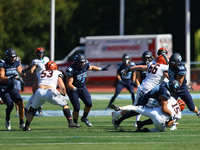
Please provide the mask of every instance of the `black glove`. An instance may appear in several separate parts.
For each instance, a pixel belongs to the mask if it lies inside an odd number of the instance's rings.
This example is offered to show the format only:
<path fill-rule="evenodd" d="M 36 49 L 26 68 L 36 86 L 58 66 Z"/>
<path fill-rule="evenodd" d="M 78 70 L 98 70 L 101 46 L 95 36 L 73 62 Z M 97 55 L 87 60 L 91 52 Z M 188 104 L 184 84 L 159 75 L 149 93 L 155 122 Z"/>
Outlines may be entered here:
<path fill-rule="evenodd" d="M 129 71 L 131 71 L 129 68 L 127 69 L 123 69 L 121 72 L 122 75 L 126 75 Z"/>
<path fill-rule="evenodd" d="M 123 84 L 123 81 L 121 80 L 118 81 L 120 82 L 118 83 Z"/>
<path fill-rule="evenodd" d="M 187 85 L 188 89 L 189 90 L 193 91 L 194 89 L 189 85 Z"/>
<path fill-rule="evenodd" d="M 65 94 L 59 93 L 63 96 L 67 95 Z"/>
<path fill-rule="evenodd" d="M 20 78 L 21 85 L 24 86 L 25 84 L 25 82 L 21 79 Z"/>
<path fill-rule="evenodd" d="M 77 88 L 77 93 L 83 93 L 84 91 L 84 89 L 82 88 Z"/>
<path fill-rule="evenodd" d="M 26 73 L 27 69 L 23 69 L 21 72 L 22 74 Z"/>
<path fill-rule="evenodd" d="M 14 75 L 12 75 L 8 77 L 8 80 L 12 80 L 17 76 L 19 75 L 16 74 Z"/>
<path fill-rule="evenodd" d="M 131 81 L 131 84 L 135 87 L 137 87 L 136 83 L 133 81 Z"/>
<path fill-rule="evenodd" d="M 108 69 L 111 65 L 112 64 L 108 64 L 108 65 L 102 68 L 102 71 L 107 71 Z"/>

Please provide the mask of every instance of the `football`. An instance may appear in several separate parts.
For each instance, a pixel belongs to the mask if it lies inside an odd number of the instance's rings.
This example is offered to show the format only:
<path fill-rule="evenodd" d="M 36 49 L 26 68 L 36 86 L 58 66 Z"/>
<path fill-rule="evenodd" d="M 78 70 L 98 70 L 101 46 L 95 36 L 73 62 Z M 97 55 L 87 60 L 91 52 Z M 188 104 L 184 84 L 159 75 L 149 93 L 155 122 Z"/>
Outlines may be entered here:
<path fill-rule="evenodd" d="M 181 110 L 182 112 L 185 107 L 185 102 L 181 99 L 179 99 L 177 100 Z"/>

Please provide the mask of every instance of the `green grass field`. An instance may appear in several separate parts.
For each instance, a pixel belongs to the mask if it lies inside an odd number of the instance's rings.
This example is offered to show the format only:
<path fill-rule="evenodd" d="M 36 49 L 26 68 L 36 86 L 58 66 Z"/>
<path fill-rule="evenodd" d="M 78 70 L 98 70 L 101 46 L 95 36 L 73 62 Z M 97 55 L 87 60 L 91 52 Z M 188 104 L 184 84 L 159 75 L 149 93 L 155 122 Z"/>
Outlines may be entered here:
<path fill-rule="evenodd" d="M 138 133 L 133 131 L 137 128 L 133 127 L 135 121 L 135 117 L 125 120 L 120 126 L 118 131 L 114 129 L 114 127 L 111 122 L 111 116 L 104 116 L 98 117 L 90 116 L 88 117 L 90 121 L 93 125 L 93 127 L 88 127 L 83 123 L 79 119 L 79 123 L 83 126 L 78 129 L 69 129 L 65 117 L 35 117 L 32 122 L 30 127 L 32 131 L 24 132 L 18 128 L 19 124 L 19 120 L 16 116 L 15 118 L 16 112 L 14 108 L 11 115 L 11 119 L 12 131 L 6 131 L 5 124 L 5 105 L 0 105 L 0 150 L 34 150 L 38 149 L 43 150 L 57 150 L 68 149 L 95 150 L 100 150 L 104 149 L 115 150 L 127 150 L 131 149 L 138 150 L 136 149 L 157 150 L 169 149 L 182 150 L 194 150 L 200 148 L 200 119 L 195 115 L 183 115 L 181 120 L 179 122 L 178 130 L 174 131 L 166 130 L 166 132 L 154 133 Z M 93 110 L 104 110 L 108 103 L 108 100 L 103 100 L 99 101 L 93 101 Z M 45 103 L 43 110 L 61 110 L 60 107 Z M 116 105 L 121 106 L 131 104 L 131 100 L 116 100 L 115 103 Z M 198 100 L 194 100 L 195 104 L 200 108 L 200 103 L 199 98 Z M 72 110 L 71 102 L 68 102 L 71 109 Z M 142 116 L 141 120 L 147 119 Z M 81 102 L 81 109 L 83 109 L 83 105 Z M 153 125 L 147 127 L 149 128 L 153 128 Z"/>

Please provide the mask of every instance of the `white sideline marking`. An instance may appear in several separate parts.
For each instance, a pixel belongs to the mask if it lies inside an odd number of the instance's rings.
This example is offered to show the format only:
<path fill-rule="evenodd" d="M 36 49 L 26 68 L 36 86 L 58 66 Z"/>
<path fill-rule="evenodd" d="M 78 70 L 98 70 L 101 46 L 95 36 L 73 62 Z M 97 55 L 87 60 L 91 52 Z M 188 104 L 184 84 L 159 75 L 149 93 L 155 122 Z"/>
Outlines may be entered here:
<path fill-rule="evenodd" d="M 196 144 L 200 143 L 200 142 L 101 142 L 103 143 L 98 142 L 100 143 L 96 142 L 95 143 L 89 142 L 88 143 L 82 142 L 71 142 L 69 143 L 36 143 L 32 144 L 28 143 L 24 143 L 8 144 L 0 144 L 1 145 L 62 145 L 71 144 L 75 144 L 88 145 L 86 144 L 94 145 L 99 144 L 97 145 L 102 144 L 116 144 L 114 145 L 118 144 L 116 145 L 123 144 L 156 144 L 154 143 L 159 144 L 157 143 L 162 144 L 172 144 L 185 143 L 192 144 L 190 143 Z"/>

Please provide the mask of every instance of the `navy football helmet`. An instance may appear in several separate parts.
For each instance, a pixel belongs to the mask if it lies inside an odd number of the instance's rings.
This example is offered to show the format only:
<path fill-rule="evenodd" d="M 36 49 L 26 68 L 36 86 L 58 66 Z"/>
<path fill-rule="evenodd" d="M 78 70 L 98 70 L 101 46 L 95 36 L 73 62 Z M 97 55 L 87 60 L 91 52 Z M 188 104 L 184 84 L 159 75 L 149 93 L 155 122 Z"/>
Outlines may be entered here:
<path fill-rule="evenodd" d="M 44 48 L 40 47 L 38 47 L 35 51 L 35 53 L 38 59 L 39 58 L 40 59 L 44 57 L 45 53 L 45 52 Z"/>
<path fill-rule="evenodd" d="M 169 64 L 173 64 L 178 65 L 180 64 L 182 60 L 182 56 L 178 53 L 174 53 L 170 58 L 169 60 Z"/>
<path fill-rule="evenodd" d="M 180 85 L 179 81 L 178 81 L 175 79 L 171 79 L 168 83 L 168 88 L 170 93 L 172 94 L 176 94 L 180 89 Z"/>
<path fill-rule="evenodd" d="M 75 68 L 82 69 L 85 64 L 86 60 L 84 56 L 85 55 L 78 53 L 80 54 L 76 54 L 74 58 L 74 65 L 77 67 Z M 83 63 L 84 63 L 84 64 L 83 65 Z"/>
<path fill-rule="evenodd" d="M 6 50 L 5 54 L 6 58 L 10 64 L 14 63 L 15 61 L 16 60 L 13 61 L 12 62 L 10 58 L 17 57 L 17 55 L 16 51 L 12 49 L 7 49 L 9 50 Z"/>
<path fill-rule="evenodd" d="M 130 55 L 125 53 L 122 58 L 123 60 L 124 65 L 125 64 L 129 64 L 131 59 Z"/>
<path fill-rule="evenodd" d="M 149 51 L 145 51 L 142 55 L 142 59 L 144 63 L 144 64 L 148 64 L 148 63 L 153 61 L 153 56 L 151 52 Z"/>

